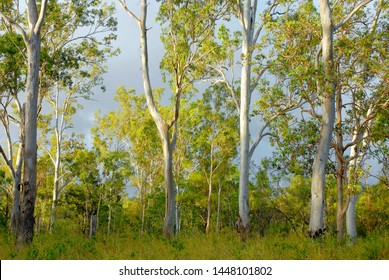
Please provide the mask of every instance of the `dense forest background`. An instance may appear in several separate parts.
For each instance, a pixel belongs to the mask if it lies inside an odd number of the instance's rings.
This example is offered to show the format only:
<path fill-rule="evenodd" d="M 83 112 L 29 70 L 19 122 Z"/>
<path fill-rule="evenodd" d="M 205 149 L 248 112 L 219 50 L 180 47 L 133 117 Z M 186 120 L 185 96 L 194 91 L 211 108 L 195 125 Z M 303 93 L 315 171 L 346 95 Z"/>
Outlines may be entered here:
<path fill-rule="evenodd" d="M 389 58 L 389 2 L 384 0 L 345 1 L 275 0 L 266 2 L 233 0 L 191 1 L 180 0 L 142 1 L 134 3 L 85 0 L 69 1 L 30 1 L 25 6 L 18 1 L 0 0 L 0 118 L 2 130 L 0 141 L 0 204 L 1 258 L 246 258 L 388 258 L 389 178 Z M 96 92 L 106 90 L 105 78 L 110 60 L 120 53 L 116 43 L 117 36 L 133 36 L 141 67 L 139 71 L 129 64 L 127 72 L 142 72 L 142 91 L 118 85 L 116 92 L 106 92 L 117 109 L 111 111 L 99 110 L 94 113 L 94 125 L 87 137 L 73 128 Z M 139 27 L 138 34 L 117 34 L 116 8 L 126 12 L 130 24 Z M 161 49 L 149 47 L 147 33 L 152 25 L 160 25 Z M 162 60 L 150 62 L 159 64 L 161 82 L 149 68 L 149 61 L 163 53 Z M 156 10 L 155 18 L 146 18 L 149 6 Z M 130 76 L 120 84 L 137 83 Z"/>

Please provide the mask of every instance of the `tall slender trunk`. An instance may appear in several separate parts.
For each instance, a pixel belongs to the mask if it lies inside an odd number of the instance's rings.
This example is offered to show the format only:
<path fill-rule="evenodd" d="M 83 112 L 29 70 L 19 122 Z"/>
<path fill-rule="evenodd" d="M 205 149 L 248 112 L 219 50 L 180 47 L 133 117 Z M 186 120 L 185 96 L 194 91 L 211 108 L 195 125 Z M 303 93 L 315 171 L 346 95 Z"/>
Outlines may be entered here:
<path fill-rule="evenodd" d="M 24 162 L 24 171 L 21 202 L 20 224 L 17 239 L 17 243 L 31 243 L 34 235 L 34 212 L 37 189 L 36 181 L 37 149 L 37 113 L 39 81 L 40 50 L 41 40 L 39 32 L 38 33 L 32 32 L 29 39 L 29 43 L 27 46 L 28 66 L 26 91 L 27 95 L 25 117 Z"/>
<path fill-rule="evenodd" d="M 211 220 L 211 205 L 212 191 L 213 165 L 213 143 L 211 143 L 211 147 L 210 160 L 211 163 L 210 168 L 210 172 L 208 182 L 208 188 L 207 207 L 207 216 L 205 232 L 208 233 L 209 233 Z M 212 142 L 213 140 L 213 134 L 212 136 Z"/>
<path fill-rule="evenodd" d="M 309 232 L 310 236 L 315 237 L 321 235 L 324 230 L 324 203 L 325 195 L 324 190 L 325 186 L 326 168 L 332 136 L 335 116 L 335 91 L 336 87 L 334 77 L 333 48 L 333 25 L 331 19 L 331 11 L 328 0 L 320 0 L 320 12 L 323 36 L 322 43 L 322 60 L 324 67 L 326 77 L 322 94 L 322 124 L 320 132 L 320 137 L 313 165 L 312 174 L 311 197 L 311 206 Z"/>
<path fill-rule="evenodd" d="M 345 206 L 343 202 L 344 198 L 344 185 L 347 185 L 347 162 L 344 156 L 343 136 L 342 117 L 343 104 L 341 95 L 342 89 L 340 85 L 337 90 L 336 97 L 336 127 L 337 125 L 336 134 L 336 150 L 337 172 L 336 176 L 337 182 L 337 217 L 336 221 L 337 225 L 337 237 L 340 241 L 344 239 L 344 220 L 345 212 L 348 206 L 348 201 Z"/>
<path fill-rule="evenodd" d="M 59 87 L 57 83 L 56 93 L 55 106 L 55 122 L 56 152 L 54 162 L 54 179 L 52 197 L 52 214 L 51 218 L 50 227 L 51 231 L 54 232 L 54 225 L 56 221 L 56 209 L 59 197 L 60 187 L 60 181 L 61 159 L 61 150 L 62 138 L 63 118 L 61 125 L 59 118 Z"/>
<path fill-rule="evenodd" d="M 112 213 L 111 197 L 112 193 L 112 188 L 111 186 L 109 190 L 108 207 L 108 215 L 107 230 L 107 234 L 110 235 L 111 229 Z"/>
<path fill-rule="evenodd" d="M 119 0 L 122 5 L 129 14 L 135 19 L 139 26 L 140 38 L 141 58 L 142 70 L 143 84 L 147 105 L 150 113 L 158 129 L 162 144 L 164 159 L 164 168 L 165 184 L 166 200 L 165 215 L 163 229 L 163 234 L 169 238 L 174 236 L 175 206 L 175 192 L 173 174 L 172 153 L 174 149 L 174 143 L 170 139 L 169 131 L 170 127 L 161 116 L 155 103 L 149 74 L 148 53 L 147 30 L 146 26 L 147 12 L 147 7 L 148 5 L 147 0 L 141 0 L 141 17 L 139 18 L 129 11 L 125 3 Z M 175 111 L 175 125 L 177 125 L 178 111 Z M 179 106 L 175 108 L 178 110 Z"/>
<path fill-rule="evenodd" d="M 181 204 L 180 206 L 177 202 L 176 205 L 176 211 L 175 215 L 176 219 L 176 231 L 175 235 L 178 236 L 181 229 Z M 179 193 L 179 190 L 177 186 L 177 193 Z"/>
<path fill-rule="evenodd" d="M 217 207 L 217 212 L 216 227 L 216 231 L 219 232 L 220 230 L 220 218 L 221 212 L 220 214 L 221 210 L 221 193 L 222 187 L 220 181 L 219 184 L 218 194 Z"/>
<path fill-rule="evenodd" d="M 59 195 L 59 181 L 60 181 L 59 177 L 60 167 L 60 146 L 59 148 L 57 144 L 57 148 L 56 159 L 54 169 L 54 181 L 52 195 L 52 212 L 50 225 L 50 229 L 53 233 L 54 231 L 56 219 L 56 211 Z"/>
<path fill-rule="evenodd" d="M 210 229 L 211 217 L 211 207 L 212 189 L 212 173 L 211 171 L 211 176 L 209 180 L 208 187 L 207 207 L 207 216 L 205 232 L 208 233 L 209 233 Z"/>
<path fill-rule="evenodd" d="M 356 123 L 354 129 L 352 141 L 355 143 L 351 148 L 350 155 L 351 160 L 349 168 L 349 173 L 353 180 L 359 180 L 357 173 L 357 169 L 363 160 L 365 153 L 366 146 L 368 145 L 368 139 L 369 129 L 374 122 L 374 118 L 371 118 L 368 122 L 363 135 L 358 127 L 360 123 Z M 349 194 L 350 199 L 349 201 L 349 205 L 346 212 L 346 225 L 347 235 L 353 240 L 355 240 L 357 236 L 356 220 L 355 215 L 356 204 L 358 200 L 358 195 L 353 192 Z M 379 0 L 375 16 L 370 30 L 370 34 L 374 34 L 376 30 L 377 24 L 381 14 L 383 1 Z M 362 64 L 362 73 L 366 73 L 368 66 L 366 60 Z M 373 112 L 373 105 L 369 107 L 366 116 L 367 119 Z M 368 81 L 365 74 L 362 79 L 362 87 Z M 358 122 L 360 121 L 360 116 L 356 115 L 355 118 Z M 357 101 L 357 106 L 361 107 L 360 101 Z M 359 146 L 361 141 L 363 142 L 360 148 Z"/>
<path fill-rule="evenodd" d="M 343 164 L 340 159 L 338 159 L 337 178 L 337 214 L 336 218 L 337 230 L 337 237 L 340 241 L 344 239 L 344 216 L 343 195 L 343 181 L 344 173 Z"/>
<path fill-rule="evenodd" d="M 368 143 L 369 139 L 368 139 L 370 127 L 373 125 L 374 119 L 375 118 L 371 118 L 367 123 L 363 133 L 360 129 L 356 128 L 354 130 L 354 134 L 352 140 L 355 144 L 351 147 L 350 154 L 351 161 L 349 167 L 349 173 L 352 180 L 360 182 L 360 180 L 357 169 L 361 164 L 365 156 L 366 150 Z M 349 196 L 349 205 L 346 212 L 346 228 L 348 236 L 352 239 L 356 239 L 357 235 L 356 223 L 355 212 L 356 204 L 358 200 L 358 196 L 355 192 L 351 192 Z M 371 105 L 368 110 L 366 114 L 366 118 L 369 118 L 374 112 L 374 107 L 375 106 Z M 355 184 L 356 182 L 352 182 Z"/>
<path fill-rule="evenodd" d="M 143 178 L 143 172 L 141 169 L 138 179 L 138 185 L 140 189 L 140 206 L 141 224 L 141 233 L 144 233 L 145 231 L 145 211 L 146 207 L 145 194 L 145 184 Z"/>
<path fill-rule="evenodd" d="M 248 200 L 249 196 L 248 190 L 250 155 L 249 157 L 250 145 L 249 120 L 251 97 L 251 89 L 250 85 L 251 77 L 251 62 L 253 42 L 253 36 L 257 1 L 250 1 L 248 0 L 243 2 L 241 21 L 243 31 L 242 54 L 241 88 L 240 109 L 240 170 L 239 193 L 239 217 L 237 225 L 242 238 L 244 240 L 248 232 L 250 220 L 249 213 L 250 212 Z"/>

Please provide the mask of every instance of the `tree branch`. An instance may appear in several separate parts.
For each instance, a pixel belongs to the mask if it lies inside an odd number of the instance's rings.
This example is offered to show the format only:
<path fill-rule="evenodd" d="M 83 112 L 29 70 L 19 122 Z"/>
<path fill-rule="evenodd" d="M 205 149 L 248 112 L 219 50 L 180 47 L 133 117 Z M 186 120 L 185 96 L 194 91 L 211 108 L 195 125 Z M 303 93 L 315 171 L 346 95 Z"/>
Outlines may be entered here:
<path fill-rule="evenodd" d="M 139 24 L 140 24 L 141 20 L 132 12 L 131 12 L 127 6 L 126 1 L 124 0 L 118 0 L 118 1 L 121 5 L 123 9 L 127 12 L 127 14 L 131 17 Z"/>
<path fill-rule="evenodd" d="M 43 0 L 41 4 L 41 7 L 39 17 L 36 23 L 34 28 L 34 32 L 37 33 L 39 32 L 43 23 L 44 18 L 46 13 L 48 0 Z"/>
<path fill-rule="evenodd" d="M 345 24 L 353 15 L 366 5 L 372 1 L 373 0 L 364 0 L 358 4 L 350 13 L 345 19 L 336 25 L 334 27 L 334 31 L 335 31 Z"/>
<path fill-rule="evenodd" d="M 27 34 L 23 28 L 14 20 L 10 18 L 2 12 L 0 10 L 0 16 L 7 24 L 11 25 L 16 29 L 17 29 L 22 36 L 25 43 L 28 43 L 29 41 Z"/>

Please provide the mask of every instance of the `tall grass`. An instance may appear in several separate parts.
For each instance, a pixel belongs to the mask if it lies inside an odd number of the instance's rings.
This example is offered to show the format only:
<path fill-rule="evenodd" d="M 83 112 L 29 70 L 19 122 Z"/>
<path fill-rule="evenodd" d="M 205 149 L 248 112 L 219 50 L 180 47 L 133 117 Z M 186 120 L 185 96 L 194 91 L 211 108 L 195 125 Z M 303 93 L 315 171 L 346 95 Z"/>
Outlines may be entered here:
<path fill-rule="evenodd" d="M 139 235 L 128 233 L 115 234 L 108 236 L 103 234 L 90 239 L 70 228 L 61 228 L 54 234 L 46 232 L 37 234 L 31 245 L 15 248 L 13 238 L 5 232 L 1 232 L 0 245 L 0 259 L 47 259 L 72 260 L 113 259 L 117 260 L 124 259 L 128 260 L 179 259 L 189 260 L 204 259 L 210 260 L 267 259 L 275 260 L 282 259 L 389 259 L 389 253 L 388 247 L 389 241 L 389 232 L 373 233 L 352 243 L 346 242 L 340 244 L 334 236 L 327 236 L 314 240 L 293 234 L 286 236 L 279 236 L 275 235 L 262 237 L 255 235 L 245 242 L 241 241 L 236 233 L 230 231 L 206 235 L 202 233 L 183 234 L 179 237 L 170 240 L 154 235 Z"/>

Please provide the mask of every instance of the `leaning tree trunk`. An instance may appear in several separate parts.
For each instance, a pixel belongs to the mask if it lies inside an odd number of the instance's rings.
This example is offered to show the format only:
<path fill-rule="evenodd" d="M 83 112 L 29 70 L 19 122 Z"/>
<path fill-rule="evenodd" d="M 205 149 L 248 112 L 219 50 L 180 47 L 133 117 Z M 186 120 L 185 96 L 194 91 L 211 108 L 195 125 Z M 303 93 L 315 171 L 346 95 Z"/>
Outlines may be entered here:
<path fill-rule="evenodd" d="M 322 46 L 322 60 L 326 77 L 322 94 L 322 124 L 320 132 L 320 137 L 313 165 L 312 174 L 311 197 L 311 206 L 309 232 L 311 237 L 315 237 L 321 235 L 324 230 L 324 195 L 326 171 L 326 164 L 328 160 L 329 151 L 331 142 L 335 116 L 335 89 L 336 87 L 333 74 L 334 70 L 333 57 L 333 25 L 331 19 L 331 11 L 328 0 L 320 0 L 320 13 L 323 33 Z"/>
<path fill-rule="evenodd" d="M 29 44 L 27 44 L 28 68 L 26 91 L 27 95 L 25 114 L 24 162 L 24 175 L 22 187 L 20 222 L 17 238 L 17 243 L 31 243 L 34 235 L 34 212 L 37 189 L 36 183 L 37 147 L 37 116 L 38 92 L 40 56 L 40 50 L 41 40 L 39 30 L 37 33 L 31 32 L 29 40 Z"/>
<path fill-rule="evenodd" d="M 127 10 L 130 14 L 137 22 L 139 27 L 140 37 L 141 58 L 143 83 L 148 109 L 158 129 L 162 144 L 164 159 L 164 169 L 165 181 L 166 201 L 165 214 L 163 230 L 163 234 L 169 238 L 174 236 L 175 206 L 175 192 L 173 176 L 172 151 L 173 153 L 174 145 L 170 140 L 169 129 L 170 128 L 160 114 L 155 103 L 151 86 L 149 71 L 148 56 L 147 27 L 146 29 L 147 7 L 148 5 L 146 0 L 142 0 L 141 3 L 141 18 L 139 19 L 133 14 Z"/>

